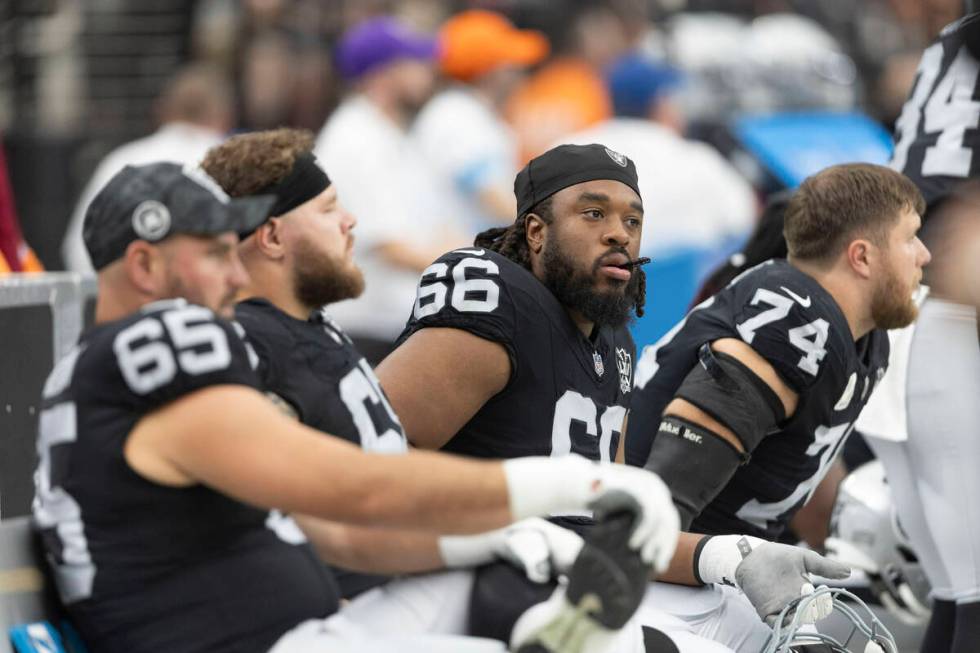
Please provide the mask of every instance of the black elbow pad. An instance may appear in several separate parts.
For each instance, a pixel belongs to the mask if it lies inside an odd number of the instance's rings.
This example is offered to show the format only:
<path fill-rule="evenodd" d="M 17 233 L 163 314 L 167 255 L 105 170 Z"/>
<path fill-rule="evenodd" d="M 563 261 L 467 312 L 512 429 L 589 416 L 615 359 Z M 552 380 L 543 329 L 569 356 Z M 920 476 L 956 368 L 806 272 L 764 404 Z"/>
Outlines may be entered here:
<path fill-rule="evenodd" d="M 766 435 L 785 419 L 785 411 L 781 401 L 774 391 L 748 367 L 732 356 L 712 350 L 709 344 L 704 344 L 698 352 L 699 362 L 683 381 L 675 396 L 685 400 L 702 410 L 734 433 L 748 453 L 752 452 Z"/>
<path fill-rule="evenodd" d="M 671 491 L 673 500 L 681 518 L 681 529 L 687 530 L 706 505 L 714 498 L 729 481 L 745 458 L 733 445 L 707 428 L 675 416 L 669 415 L 664 417 L 654 440 L 645 468 L 659 475 Z"/>

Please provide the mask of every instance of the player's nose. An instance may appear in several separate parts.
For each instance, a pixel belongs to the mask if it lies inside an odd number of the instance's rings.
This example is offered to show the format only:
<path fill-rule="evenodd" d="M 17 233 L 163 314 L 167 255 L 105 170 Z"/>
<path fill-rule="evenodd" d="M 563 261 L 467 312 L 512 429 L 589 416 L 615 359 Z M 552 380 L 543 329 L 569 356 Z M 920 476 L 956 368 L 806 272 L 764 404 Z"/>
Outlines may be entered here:
<path fill-rule="evenodd" d="M 355 215 L 344 207 L 341 207 L 342 217 L 341 222 L 343 231 L 347 232 L 354 228 L 357 224 L 357 219 Z"/>
<path fill-rule="evenodd" d="M 614 217 L 606 220 L 607 226 L 603 234 L 602 240 L 604 245 L 619 245 L 624 246 L 630 243 L 630 235 L 622 221 Z"/>
<path fill-rule="evenodd" d="M 928 264 L 931 260 L 932 256 L 929 250 L 921 240 L 919 240 L 918 243 L 921 250 L 920 255 L 920 261 L 921 259 L 920 267 L 923 267 Z"/>

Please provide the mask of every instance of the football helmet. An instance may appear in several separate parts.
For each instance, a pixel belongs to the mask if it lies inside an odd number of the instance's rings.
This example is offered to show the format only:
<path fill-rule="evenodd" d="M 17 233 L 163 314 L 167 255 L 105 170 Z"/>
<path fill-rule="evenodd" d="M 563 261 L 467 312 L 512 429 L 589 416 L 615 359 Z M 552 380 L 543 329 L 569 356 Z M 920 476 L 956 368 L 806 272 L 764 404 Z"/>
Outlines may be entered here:
<path fill-rule="evenodd" d="M 866 604 L 853 594 L 844 589 L 820 586 L 813 592 L 789 603 L 774 622 L 773 631 L 761 653 L 805 653 L 811 645 L 822 651 L 830 650 L 836 653 L 853 653 L 858 650 L 867 653 L 898 653 L 897 643 L 892 635 Z M 800 615 L 805 614 L 810 604 L 816 601 L 826 601 L 828 596 L 832 601 L 833 610 L 845 618 L 854 627 L 843 641 L 827 634 L 817 632 L 812 626 L 806 626 Z M 864 648 L 851 648 L 862 644 Z"/>
<path fill-rule="evenodd" d="M 906 624 L 917 625 L 926 623 L 930 615 L 929 599 L 930 585 L 905 533 L 902 529 L 896 513 L 881 461 L 872 461 L 859 467 L 846 477 L 840 486 L 831 519 L 830 534 L 825 543 L 827 556 L 866 573 L 870 581 L 870 590 L 890 613 Z"/>

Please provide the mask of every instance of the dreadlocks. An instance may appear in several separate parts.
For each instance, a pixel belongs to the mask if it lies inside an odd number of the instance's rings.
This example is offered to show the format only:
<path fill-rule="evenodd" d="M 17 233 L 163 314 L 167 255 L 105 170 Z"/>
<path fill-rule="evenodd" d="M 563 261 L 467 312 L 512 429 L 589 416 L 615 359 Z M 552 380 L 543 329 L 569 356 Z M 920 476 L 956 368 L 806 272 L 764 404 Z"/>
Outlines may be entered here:
<path fill-rule="evenodd" d="M 493 251 L 531 270 L 530 255 L 526 237 L 526 218 L 528 214 L 533 213 L 540 217 L 546 224 L 552 224 L 554 217 L 552 202 L 553 196 L 549 196 L 532 207 L 527 213 L 520 215 L 511 226 L 488 229 L 478 234 L 473 242 L 475 246 Z M 633 274 L 638 275 L 633 306 L 637 317 L 642 317 L 644 313 L 646 286 L 645 272 L 638 266 L 633 268 Z"/>
<path fill-rule="evenodd" d="M 646 290 L 646 275 L 644 270 L 638 266 L 633 268 L 633 274 L 638 275 L 638 282 L 634 299 L 634 309 L 638 318 L 643 317 L 644 313 Z"/>

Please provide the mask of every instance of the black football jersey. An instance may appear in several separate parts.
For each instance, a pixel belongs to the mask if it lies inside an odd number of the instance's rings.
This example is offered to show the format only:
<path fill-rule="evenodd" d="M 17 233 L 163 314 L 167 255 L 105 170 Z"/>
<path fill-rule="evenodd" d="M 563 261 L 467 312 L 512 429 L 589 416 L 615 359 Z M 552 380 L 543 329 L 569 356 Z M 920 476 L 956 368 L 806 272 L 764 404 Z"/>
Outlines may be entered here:
<path fill-rule="evenodd" d="M 637 366 L 636 381 L 627 440 L 627 463 L 642 467 L 646 462 L 664 410 L 685 377 L 697 363 L 697 352 L 702 345 L 723 338 L 740 338 L 770 363 L 799 398 L 795 413 L 757 446 L 748 462 L 739 467 L 730 481 L 693 522 L 692 531 L 710 534 L 750 534 L 774 540 L 823 478 L 888 363 L 888 340 L 886 332 L 876 329 L 855 342 L 845 317 L 833 298 L 812 278 L 779 258 L 752 268 L 714 296 L 701 303 L 657 343 L 644 349 Z"/>
<path fill-rule="evenodd" d="M 420 280 L 416 303 L 399 343 L 424 327 L 458 328 L 502 345 L 508 353 L 512 372 L 507 386 L 485 404 L 443 448 L 448 451 L 476 457 L 507 458 L 536 455 L 555 456 L 576 453 L 596 461 L 614 458 L 632 391 L 634 345 L 628 329 L 603 327 L 590 339 L 582 334 L 552 292 L 524 267 L 490 250 L 469 248 L 446 253 L 425 270 Z"/>
<path fill-rule="evenodd" d="M 315 311 L 306 321 L 295 319 L 265 300 L 255 298 L 239 303 L 236 308 L 236 320 L 243 328 L 259 359 L 257 371 L 265 391 L 274 394 L 289 404 L 301 422 L 311 427 L 348 440 L 369 451 L 392 453 L 407 452 L 407 443 L 400 423 L 370 366 L 338 325 L 329 318 L 324 310 Z"/>
<path fill-rule="evenodd" d="M 284 633 L 306 619 L 326 616 L 337 609 L 336 589 L 309 545 L 282 540 L 270 513 L 239 502 L 203 486 L 167 487 L 147 480 L 129 467 L 123 452 L 128 435 L 144 414 L 207 386 L 230 384 L 258 387 L 251 354 L 231 324 L 216 318 L 210 310 L 178 300 L 152 304 L 124 319 L 87 330 L 76 347 L 55 366 L 44 387 L 38 439 L 39 465 L 33 515 L 63 600 L 91 650 L 101 652 L 264 652 Z"/>
<path fill-rule="evenodd" d="M 980 169 L 977 151 L 980 146 L 980 65 L 965 44 L 966 40 L 980 41 L 980 14 L 971 14 L 947 26 L 924 52 L 920 62 L 912 91 L 896 123 L 895 146 L 891 166 L 914 181 L 930 206 L 947 194 L 955 183 L 977 175 Z"/>

